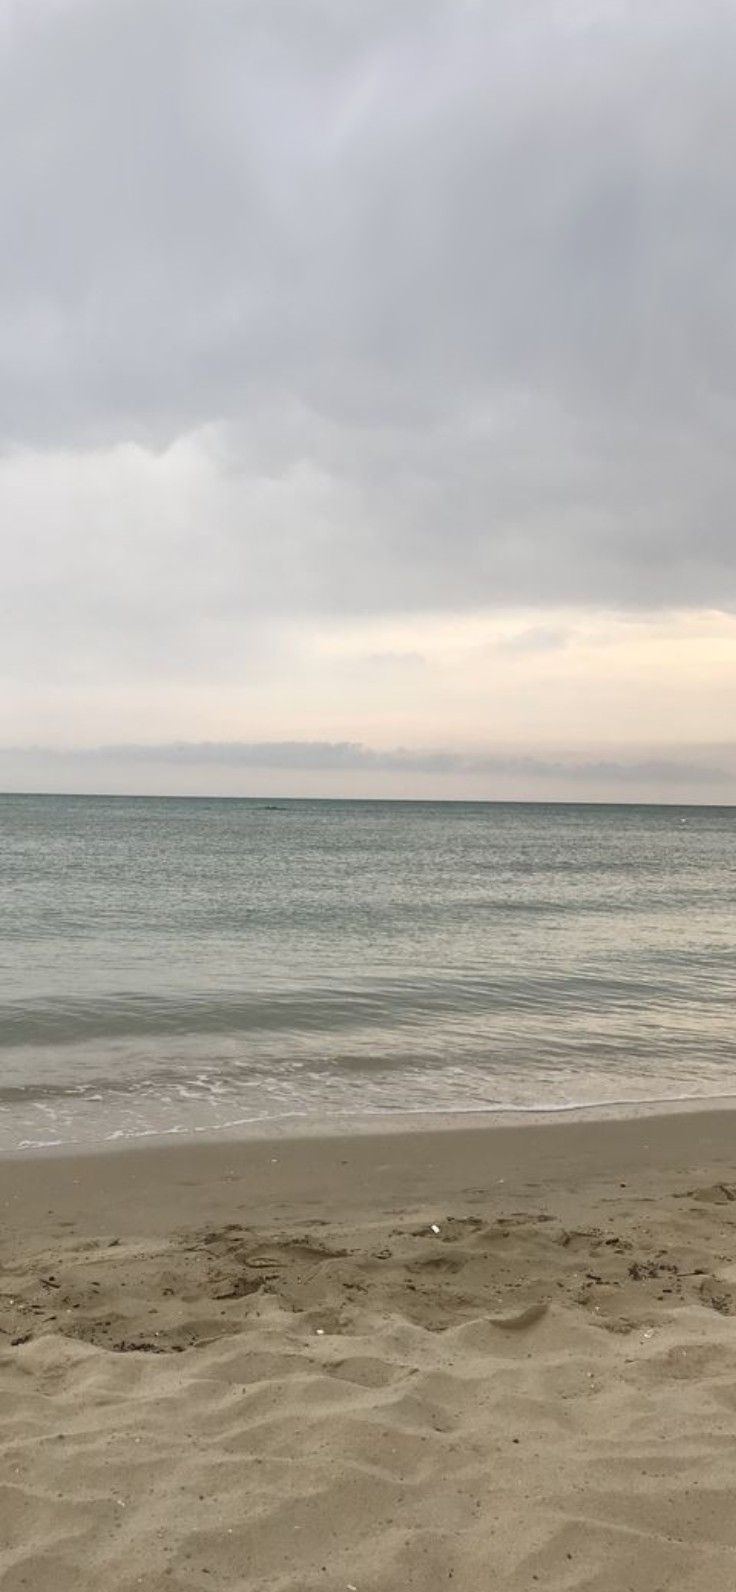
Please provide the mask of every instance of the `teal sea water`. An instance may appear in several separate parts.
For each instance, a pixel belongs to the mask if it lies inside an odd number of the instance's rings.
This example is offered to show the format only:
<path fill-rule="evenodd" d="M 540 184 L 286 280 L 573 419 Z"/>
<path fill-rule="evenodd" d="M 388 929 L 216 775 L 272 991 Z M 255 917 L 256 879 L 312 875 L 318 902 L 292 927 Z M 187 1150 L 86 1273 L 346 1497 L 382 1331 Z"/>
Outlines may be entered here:
<path fill-rule="evenodd" d="M 736 809 L 726 808 L 2 796 L 0 800 L 0 1149 L 112 1143 L 151 1134 L 266 1130 L 307 1122 L 324 1126 L 380 1114 L 535 1110 L 736 1094 Z"/>

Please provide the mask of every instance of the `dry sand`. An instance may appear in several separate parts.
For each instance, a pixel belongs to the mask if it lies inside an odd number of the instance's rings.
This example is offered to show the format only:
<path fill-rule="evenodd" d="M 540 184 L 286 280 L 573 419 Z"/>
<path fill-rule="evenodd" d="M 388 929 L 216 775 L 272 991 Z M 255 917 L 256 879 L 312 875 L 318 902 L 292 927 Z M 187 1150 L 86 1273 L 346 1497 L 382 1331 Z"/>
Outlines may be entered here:
<path fill-rule="evenodd" d="M 0 1398 L 0 1564 L 3 1592 L 78 1592 L 249 1588 L 283 1592 L 407 1592 L 576 1589 L 604 1592 L 732 1592 L 736 1584 L 736 1116 L 726 1111 L 649 1120 L 216 1146 L 1 1163 Z"/>

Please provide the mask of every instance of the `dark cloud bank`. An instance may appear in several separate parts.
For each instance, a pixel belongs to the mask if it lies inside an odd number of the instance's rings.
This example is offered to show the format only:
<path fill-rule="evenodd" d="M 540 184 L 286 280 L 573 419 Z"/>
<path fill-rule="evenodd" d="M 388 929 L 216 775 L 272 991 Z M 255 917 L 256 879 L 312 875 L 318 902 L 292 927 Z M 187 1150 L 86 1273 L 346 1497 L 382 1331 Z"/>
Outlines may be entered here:
<path fill-rule="evenodd" d="M 284 772 L 369 773 L 378 772 L 413 775 L 520 777 L 531 782 L 559 778 L 582 785 L 605 782 L 624 788 L 632 784 L 650 784 L 733 785 L 736 768 L 736 747 L 702 748 L 697 758 L 671 757 L 588 758 L 577 756 L 538 757 L 449 750 L 374 749 L 357 742 L 303 741 L 266 742 L 186 742 L 143 745 L 130 744 L 79 748 L 0 748 L 0 770 L 4 759 L 12 760 L 32 773 L 35 764 L 91 773 L 107 767 L 183 769 L 267 771 L 276 775 Z"/>

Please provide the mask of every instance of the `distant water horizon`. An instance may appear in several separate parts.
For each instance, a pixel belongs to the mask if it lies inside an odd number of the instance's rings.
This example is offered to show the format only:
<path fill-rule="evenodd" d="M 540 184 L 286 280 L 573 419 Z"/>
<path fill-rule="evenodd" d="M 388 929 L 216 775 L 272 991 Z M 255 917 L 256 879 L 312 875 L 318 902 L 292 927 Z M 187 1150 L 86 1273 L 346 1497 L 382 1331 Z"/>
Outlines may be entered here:
<path fill-rule="evenodd" d="M 160 1135 L 273 1131 L 285 1121 L 329 1127 L 371 1117 L 389 1124 L 408 1118 L 706 1102 L 736 1093 L 733 1009 L 736 986 L 736 810 L 733 806 L 595 802 L 54 794 L 0 794 L 0 1151 L 104 1147 Z"/>
<path fill-rule="evenodd" d="M 677 809 L 683 812 L 715 809 L 722 812 L 736 811 L 736 802 L 703 802 L 616 800 L 593 798 L 574 800 L 555 797 L 546 799 L 534 798 L 477 797 L 369 796 L 301 795 L 273 793 L 255 794 L 224 792 L 213 793 L 124 791 L 9 789 L 0 789 L 0 799 L 78 800 L 85 801 L 247 802 L 267 807 L 280 803 L 378 806 L 493 807 L 584 808 L 588 807 Z"/>

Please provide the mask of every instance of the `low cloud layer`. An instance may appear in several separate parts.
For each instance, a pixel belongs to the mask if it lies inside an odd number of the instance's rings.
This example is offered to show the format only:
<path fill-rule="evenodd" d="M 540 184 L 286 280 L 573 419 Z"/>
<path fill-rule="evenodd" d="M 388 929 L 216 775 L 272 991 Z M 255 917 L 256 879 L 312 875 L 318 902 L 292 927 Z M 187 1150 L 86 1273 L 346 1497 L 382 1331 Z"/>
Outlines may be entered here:
<path fill-rule="evenodd" d="M 566 752 L 540 758 L 485 750 L 374 748 L 355 742 L 222 742 L 110 745 L 81 748 L 55 747 L 0 748 L 0 772 L 11 790 L 122 791 L 169 794 L 181 788 L 190 794 L 374 796 L 382 792 L 401 797 L 469 797 L 477 799 L 595 799 L 694 801 L 727 801 L 736 781 L 736 745 L 700 748 L 672 758 L 635 756 L 584 758 Z"/>
<path fill-rule="evenodd" d="M 33 755 L 70 757 L 82 763 L 130 762 L 156 765 L 300 771 L 385 771 L 414 774 L 522 775 L 533 779 L 560 775 L 581 781 L 607 779 L 627 783 L 640 780 L 692 780 L 695 784 L 732 779 L 736 748 L 729 748 L 731 767 L 646 757 L 621 761 L 602 759 L 594 761 L 560 757 L 556 759 L 448 750 L 374 749 L 355 742 L 283 742 L 249 743 L 183 743 L 107 746 L 70 750 L 32 749 Z"/>

